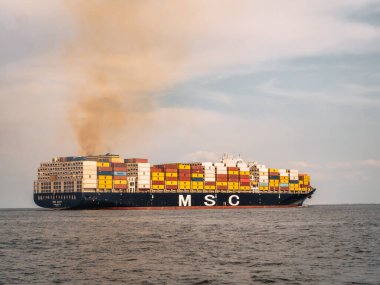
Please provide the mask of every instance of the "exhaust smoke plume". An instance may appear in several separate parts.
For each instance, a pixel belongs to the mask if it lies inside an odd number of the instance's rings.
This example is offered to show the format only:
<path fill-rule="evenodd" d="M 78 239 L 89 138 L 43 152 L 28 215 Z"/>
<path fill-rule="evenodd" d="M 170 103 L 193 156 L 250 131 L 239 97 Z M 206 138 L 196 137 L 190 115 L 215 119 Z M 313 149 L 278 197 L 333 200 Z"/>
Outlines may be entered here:
<path fill-rule="evenodd" d="M 126 144 L 136 138 L 136 129 L 143 133 L 149 125 L 147 111 L 154 109 L 154 95 L 163 89 L 177 82 L 191 38 L 195 11 L 195 6 L 185 1 L 112 1 L 100 0 L 86 1 L 67 1 L 67 8 L 74 17 L 77 34 L 74 40 L 68 46 L 65 59 L 69 69 L 80 74 L 69 88 L 73 96 L 70 105 L 69 119 L 79 143 L 82 154 L 95 154 L 109 151 L 120 134 L 127 133 L 130 138 Z"/>

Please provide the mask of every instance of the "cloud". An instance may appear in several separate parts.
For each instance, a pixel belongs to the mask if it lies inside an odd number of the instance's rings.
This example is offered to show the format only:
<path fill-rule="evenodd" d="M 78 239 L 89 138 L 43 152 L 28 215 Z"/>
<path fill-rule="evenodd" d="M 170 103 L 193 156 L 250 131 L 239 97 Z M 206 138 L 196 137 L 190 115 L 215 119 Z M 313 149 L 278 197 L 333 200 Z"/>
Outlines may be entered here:
<path fill-rule="evenodd" d="M 334 90 L 322 92 L 316 92 L 305 90 L 288 90 L 283 87 L 278 87 L 276 79 L 271 79 L 257 87 L 261 92 L 278 97 L 289 99 L 307 101 L 318 103 L 330 103 L 339 105 L 358 106 L 380 106 L 380 97 L 371 97 L 365 96 L 365 93 L 370 92 L 376 92 L 380 91 L 380 86 L 372 86 L 372 87 L 349 84 L 341 87 L 341 90 Z"/>

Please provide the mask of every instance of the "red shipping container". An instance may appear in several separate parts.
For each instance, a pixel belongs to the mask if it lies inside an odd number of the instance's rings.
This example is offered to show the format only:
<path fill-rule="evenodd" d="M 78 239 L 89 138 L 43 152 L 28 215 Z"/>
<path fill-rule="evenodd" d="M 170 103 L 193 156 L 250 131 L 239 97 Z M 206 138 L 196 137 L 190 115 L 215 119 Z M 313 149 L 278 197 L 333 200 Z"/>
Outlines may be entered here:
<path fill-rule="evenodd" d="M 289 191 L 289 187 L 280 187 L 280 190 L 283 191 Z"/>
<path fill-rule="evenodd" d="M 189 175 L 191 171 L 189 170 L 191 169 L 180 169 L 179 168 L 178 173 L 189 173 Z"/>
<path fill-rule="evenodd" d="M 178 170 L 176 169 L 171 168 L 167 168 L 166 167 L 165 172 L 170 173 L 177 173 Z"/>
<path fill-rule="evenodd" d="M 226 180 L 227 178 L 227 174 L 217 174 L 216 177 L 218 180 L 221 179 L 225 178 Z"/>
<path fill-rule="evenodd" d="M 98 171 L 112 171 L 112 167 L 98 167 Z"/>
<path fill-rule="evenodd" d="M 219 190 L 226 191 L 228 186 L 217 186 L 218 191 Z"/>
<path fill-rule="evenodd" d="M 163 181 L 156 181 L 152 180 L 152 185 L 163 185 L 166 183 Z"/>
<path fill-rule="evenodd" d="M 123 160 L 127 163 L 148 163 L 148 159 L 142 158 L 130 158 Z"/>
<path fill-rule="evenodd" d="M 250 186 L 250 183 L 248 182 L 240 182 L 240 186 Z"/>
<path fill-rule="evenodd" d="M 229 178 L 228 181 L 231 182 L 239 182 L 238 178 Z"/>
<path fill-rule="evenodd" d="M 112 163 L 112 165 L 114 168 L 117 167 L 124 167 L 128 166 L 124 163 Z"/>
<path fill-rule="evenodd" d="M 118 172 L 127 172 L 127 167 L 115 167 L 114 166 L 113 171 Z"/>
<path fill-rule="evenodd" d="M 278 176 L 281 174 L 278 172 L 269 172 L 269 176 Z"/>
<path fill-rule="evenodd" d="M 114 188 L 117 189 L 126 189 L 127 187 L 127 185 L 125 184 L 122 184 L 118 185 L 114 185 Z"/>
<path fill-rule="evenodd" d="M 228 175 L 228 178 L 237 179 L 239 178 L 239 175 L 234 175 L 236 174 L 232 175 Z"/>
<path fill-rule="evenodd" d="M 195 170 L 203 170 L 203 166 L 201 165 L 195 165 L 190 167 L 192 168 L 190 169 Z"/>
<path fill-rule="evenodd" d="M 237 171 L 240 169 L 237 167 L 227 167 L 227 170 L 230 171 Z"/>
<path fill-rule="evenodd" d="M 248 182 L 249 184 L 250 180 L 249 178 L 247 179 L 240 179 L 240 182 L 244 183 L 242 182 Z"/>
<path fill-rule="evenodd" d="M 178 188 L 178 186 L 174 185 L 167 185 L 166 188 L 168 190 L 177 190 Z"/>
<path fill-rule="evenodd" d="M 239 175 L 240 179 L 249 179 L 249 175 L 240 175 L 240 177 Z"/>
<path fill-rule="evenodd" d="M 177 181 L 178 177 L 166 177 L 165 180 L 168 181 Z"/>
<path fill-rule="evenodd" d="M 217 184 L 215 182 L 205 181 L 204 184 L 205 182 L 205 186 L 214 186 Z"/>
<path fill-rule="evenodd" d="M 227 177 L 225 178 L 220 178 L 216 180 L 219 182 L 227 182 Z"/>
<path fill-rule="evenodd" d="M 127 180 L 127 177 L 125 176 L 114 176 L 113 179 L 116 180 Z"/>
<path fill-rule="evenodd" d="M 157 167 L 150 167 L 151 172 L 162 172 L 162 169 L 161 169 Z"/>

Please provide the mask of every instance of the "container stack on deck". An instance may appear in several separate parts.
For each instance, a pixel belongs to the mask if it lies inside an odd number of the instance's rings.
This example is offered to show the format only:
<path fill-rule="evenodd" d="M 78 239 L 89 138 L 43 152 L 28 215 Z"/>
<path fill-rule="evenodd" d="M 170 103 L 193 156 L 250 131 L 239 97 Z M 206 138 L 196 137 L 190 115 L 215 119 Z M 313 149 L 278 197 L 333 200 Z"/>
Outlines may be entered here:
<path fill-rule="evenodd" d="M 236 191 L 239 190 L 239 168 L 237 167 L 227 167 L 227 172 L 228 186 L 228 190 L 232 191 Z"/>
<path fill-rule="evenodd" d="M 178 190 L 178 166 L 174 164 L 169 164 L 171 165 L 166 165 L 164 166 L 165 176 L 165 189 L 168 190 L 174 191 Z"/>
<path fill-rule="evenodd" d="M 299 191 L 299 181 L 298 170 L 293 170 L 292 168 L 289 172 L 289 183 L 290 189 L 288 189 L 292 192 Z"/>
<path fill-rule="evenodd" d="M 288 192 L 289 190 L 289 174 L 288 170 L 284 169 L 279 169 L 280 177 L 280 191 L 283 192 Z"/>
<path fill-rule="evenodd" d="M 188 164 L 179 164 L 178 167 L 178 173 L 179 189 L 181 190 L 185 190 L 187 191 L 191 189 L 191 174 L 190 165 Z"/>
<path fill-rule="evenodd" d="M 279 191 L 280 178 L 279 169 L 275 168 L 269 168 L 269 190 L 272 191 Z"/>
<path fill-rule="evenodd" d="M 113 187 L 113 173 L 112 169 L 111 164 L 110 162 L 97 162 L 97 166 L 98 184 L 98 188 L 101 190 L 111 190 Z"/>
<path fill-rule="evenodd" d="M 204 181 L 205 185 L 204 186 L 205 190 L 210 191 L 214 191 L 216 188 L 216 170 L 214 165 L 210 162 L 204 162 L 202 164 L 204 168 L 204 174 L 205 176 Z"/>
<path fill-rule="evenodd" d="M 299 174 L 299 190 L 302 192 L 307 192 L 310 186 L 310 176 L 307 174 Z"/>
<path fill-rule="evenodd" d="M 260 166 L 259 169 L 259 191 L 269 191 L 269 169 L 264 166 Z"/>
<path fill-rule="evenodd" d="M 222 163 L 215 163 L 216 171 L 216 186 L 217 190 L 223 191 L 227 191 L 228 189 L 228 176 L 227 167 Z"/>
<path fill-rule="evenodd" d="M 240 190 L 243 191 L 249 191 L 250 189 L 250 172 L 248 167 L 246 166 L 241 166 L 239 170 L 239 174 Z"/>
<path fill-rule="evenodd" d="M 150 168 L 151 178 L 151 184 L 152 190 L 164 190 L 165 188 L 165 173 L 163 169 L 156 167 L 152 167 Z"/>
<path fill-rule="evenodd" d="M 191 165 L 191 189 L 195 191 L 202 191 L 204 188 L 204 170 L 202 165 Z"/>

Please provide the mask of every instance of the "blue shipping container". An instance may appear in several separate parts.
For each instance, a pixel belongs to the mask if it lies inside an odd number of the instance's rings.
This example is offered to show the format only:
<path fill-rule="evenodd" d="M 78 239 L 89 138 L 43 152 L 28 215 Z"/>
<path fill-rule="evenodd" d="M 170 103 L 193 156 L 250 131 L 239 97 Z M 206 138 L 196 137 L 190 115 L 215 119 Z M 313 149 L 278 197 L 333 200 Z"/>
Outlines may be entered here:
<path fill-rule="evenodd" d="M 269 186 L 269 183 L 264 183 L 260 182 L 259 185 L 260 186 Z"/>
<path fill-rule="evenodd" d="M 289 184 L 287 183 L 280 183 L 280 187 L 289 187 Z"/>
<path fill-rule="evenodd" d="M 113 175 L 113 172 L 111 171 L 98 171 L 98 175 Z"/>
<path fill-rule="evenodd" d="M 203 181 L 204 178 L 201 178 L 197 177 L 199 178 L 194 177 L 190 179 L 192 180 L 190 181 Z"/>
<path fill-rule="evenodd" d="M 290 184 L 298 184 L 298 180 L 290 180 Z"/>
<path fill-rule="evenodd" d="M 113 172 L 114 176 L 125 176 L 128 174 L 125 172 Z"/>

